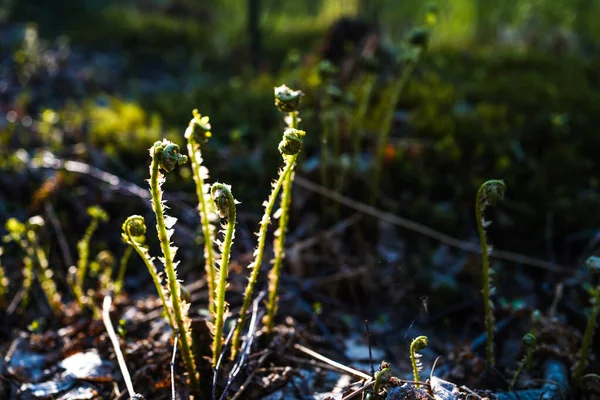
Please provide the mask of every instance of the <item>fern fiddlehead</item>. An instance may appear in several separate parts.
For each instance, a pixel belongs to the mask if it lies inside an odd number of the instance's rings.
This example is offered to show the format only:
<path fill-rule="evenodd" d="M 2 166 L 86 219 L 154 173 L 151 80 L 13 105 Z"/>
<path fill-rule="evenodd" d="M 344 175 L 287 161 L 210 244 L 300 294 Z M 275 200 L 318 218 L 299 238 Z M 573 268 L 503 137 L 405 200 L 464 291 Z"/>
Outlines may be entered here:
<path fill-rule="evenodd" d="M 221 353 L 224 323 L 224 319 L 227 305 L 225 300 L 225 296 L 231 247 L 235 235 L 236 213 L 236 202 L 231 192 L 231 186 L 220 183 L 214 183 L 211 188 L 211 195 L 220 217 L 227 220 L 224 241 L 220 244 L 222 256 L 218 273 L 218 286 L 215 295 L 216 299 L 215 314 L 215 327 L 213 339 L 213 358 L 212 360 L 213 368 L 216 366 Z"/>
<path fill-rule="evenodd" d="M 168 284 L 173 317 L 178 332 L 178 336 L 182 354 L 189 376 L 190 384 L 192 391 L 196 392 L 200 390 L 195 363 L 191 350 L 191 321 L 187 314 L 189 307 L 188 303 L 182 302 L 179 282 L 177 278 L 176 265 L 174 258 L 177 248 L 171 245 L 170 239 L 174 231 L 173 227 L 176 221 L 174 217 L 165 217 L 161 185 L 166 180 L 161 171 L 170 172 L 178 165 L 187 163 L 187 156 L 181 154 L 179 146 L 163 138 L 163 141 L 157 141 L 150 150 L 152 161 L 150 167 L 150 187 L 153 209 L 156 216 L 156 228 L 163 255 L 162 261 L 164 265 Z"/>
<path fill-rule="evenodd" d="M 419 372 L 422 368 L 422 365 L 420 361 L 421 355 L 417 352 L 425 349 L 428 345 L 428 338 L 425 336 L 419 336 L 413 340 L 410 346 L 410 356 L 413 373 L 414 381 L 419 383 Z M 421 385 L 417 384 L 417 388 Z"/>
<path fill-rule="evenodd" d="M 284 257 L 285 243 L 291 201 L 292 187 L 294 178 L 295 158 L 291 170 L 285 178 L 283 185 L 279 217 L 279 227 L 275 234 L 274 253 L 274 257 L 273 266 L 269 274 L 267 313 L 265 323 L 267 334 L 271 334 L 274 324 L 274 319 L 277 312 L 279 280 Z M 275 105 L 281 112 L 288 113 L 286 120 L 290 126 L 284 133 L 278 148 L 283 157 L 293 157 L 297 158 L 298 153 L 302 150 L 304 133 L 298 130 L 298 115 L 302 92 L 291 90 L 284 85 L 274 89 L 275 98 Z"/>
<path fill-rule="evenodd" d="M 216 273 L 215 266 L 215 252 L 213 247 L 214 239 L 214 229 L 210 222 L 210 213 L 209 206 L 210 194 L 208 190 L 209 185 L 205 183 L 209 176 L 207 168 L 202 165 L 203 161 L 202 157 L 201 148 L 202 143 L 206 142 L 212 135 L 209 121 L 209 117 L 202 115 L 194 108 L 193 115 L 185 132 L 188 154 L 191 164 L 198 202 L 198 208 L 204 239 L 204 251 L 205 267 L 209 297 L 209 310 L 214 319 Z"/>
<path fill-rule="evenodd" d="M 177 329 L 174 320 L 166 298 L 164 289 L 159 278 L 158 273 L 154 264 L 154 258 L 150 256 L 148 248 L 144 245 L 145 240 L 146 228 L 144 217 L 137 215 L 132 215 L 126 219 L 122 226 L 122 239 L 130 246 L 129 249 L 134 249 L 142 259 L 150 274 L 162 304 L 164 312 L 168 319 L 170 325 L 172 329 Z"/>
<path fill-rule="evenodd" d="M 294 166 L 298 154 L 287 154 L 282 151 L 291 152 L 293 148 L 298 148 L 299 145 L 291 143 L 302 139 L 305 135 L 305 131 L 289 128 L 284 133 L 283 138 L 279 145 L 284 161 L 284 168 L 279 171 L 279 177 L 272 185 L 272 190 L 265 205 L 265 211 L 260 222 L 260 227 L 258 237 L 258 243 L 254 253 L 255 257 L 253 261 L 249 266 L 252 270 L 250 278 L 246 287 L 242 306 L 232 340 L 231 360 L 236 357 L 246 314 L 249 308 L 252 298 L 253 290 L 257 280 L 264 253 L 264 249 L 268 226 L 271 221 L 271 216 L 276 200 L 278 194 L 286 178 L 291 172 Z"/>
<path fill-rule="evenodd" d="M 475 209 L 477 228 L 481 243 L 483 292 L 485 319 L 485 323 L 487 339 L 486 346 L 486 366 L 489 368 L 494 367 L 495 363 L 494 352 L 494 319 L 492 310 L 493 306 L 491 300 L 491 277 L 489 263 L 489 255 L 492 249 L 488 246 L 485 229 L 490 223 L 484 219 L 484 215 L 485 209 L 489 206 L 494 206 L 499 200 L 503 199 L 506 186 L 502 180 L 490 180 L 483 183 L 478 190 Z"/>
<path fill-rule="evenodd" d="M 525 348 L 526 352 L 524 356 L 520 362 L 511 381 L 509 388 L 511 391 L 515 385 L 520 374 L 525 366 L 530 366 L 532 362 L 533 354 L 535 350 L 537 342 L 537 339 L 535 335 L 531 333 L 526 333 L 522 339 L 522 343 Z"/>

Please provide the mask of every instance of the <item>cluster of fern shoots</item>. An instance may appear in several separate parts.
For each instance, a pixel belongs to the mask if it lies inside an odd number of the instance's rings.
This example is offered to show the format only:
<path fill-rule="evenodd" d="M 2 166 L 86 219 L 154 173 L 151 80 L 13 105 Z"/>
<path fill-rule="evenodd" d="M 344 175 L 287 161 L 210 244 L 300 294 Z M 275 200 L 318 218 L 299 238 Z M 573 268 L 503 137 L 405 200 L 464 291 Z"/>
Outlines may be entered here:
<path fill-rule="evenodd" d="M 228 268 L 235 232 L 237 204 L 230 185 L 216 182 L 210 186 L 208 169 L 203 165 L 202 147 L 212 135 L 209 118 L 194 110 L 192 118 L 185 133 L 188 155 L 182 154 L 179 146 L 167 140 L 156 142 L 150 150 L 151 159 L 149 183 L 152 197 L 152 205 L 156 218 L 156 228 L 162 251 L 161 261 L 164 267 L 166 285 L 158 273 L 153 259 L 144 243 L 147 229 L 142 216 L 130 216 L 123 225 L 123 238 L 142 258 L 152 276 L 168 320 L 176 335 L 187 370 L 192 391 L 200 392 L 200 382 L 192 349 L 191 321 L 188 314 L 190 305 L 182 296 L 180 282 L 177 275 L 176 248 L 171 242 L 176 219 L 165 214 L 166 208 L 161 187 L 166 178 L 165 174 L 190 160 L 198 199 L 198 209 L 204 237 L 204 249 L 205 269 L 209 293 L 209 326 L 213 336 L 212 353 L 212 365 L 214 369 L 222 355 L 225 320 L 227 316 L 226 290 L 228 282 Z M 277 308 L 279 279 L 284 254 L 285 240 L 296 160 L 303 146 L 304 131 L 298 129 L 298 110 L 303 94 L 284 85 L 274 89 L 276 107 L 286 115 L 287 126 L 278 147 L 283 159 L 283 166 L 280 170 L 265 205 L 265 211 L 259 225 L 258 241 L 254 254 L 254 259 L 248 267 L 251 272 L 245 291 L 243 303 L 231 342 L 230 357 L 233 361 L 237 356 L 244 326 L 244 319 L 252 302 L 254 290 L 263 260 L 268 227 L 281 190 L 279 217 L 279 226 L 275 234 L 273 267 L 269 276 L 269 292 L 265 325 L 268 334 L 272 331 Z M 216 232 L 213 224 L 217 214 L 222 223 L 222 231 Z"/>

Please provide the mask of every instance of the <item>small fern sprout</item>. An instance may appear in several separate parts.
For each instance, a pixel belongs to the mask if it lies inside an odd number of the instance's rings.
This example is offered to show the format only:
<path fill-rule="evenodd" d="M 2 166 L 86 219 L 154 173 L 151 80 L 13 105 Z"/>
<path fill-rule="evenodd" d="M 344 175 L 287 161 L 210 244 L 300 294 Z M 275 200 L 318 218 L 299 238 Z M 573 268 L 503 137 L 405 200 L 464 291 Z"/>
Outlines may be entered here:
<path fill-rule="evenodd" d="M 153 209 L 156 216 L 156 228 L 163 255 L 162 261 L 166 272 L 173 317 L 178 335 L 181 351 L 189 376 L 192 392 L 200 392 L 198 381 L 199 377 L 196 370 L 195 362 L 191 350 L 191 320 L 188 315 L 189 303 L 182 302 L 180 286 L 177 276 L 176 269 L 177 264 L 174 259 L 177 248 L 171 245 L 171 237 L 174 231 L 173 227 L 176 222 L 176 218 L 165 216 L 164 210 L 165 206 L 162 198 L 163 194 L 161 187 L 166 178 L 160 171 L 171 172 L 176 166 L 187 162 L 187 156 L 181 154 L 179 146 L 165 139 L 161 141 L 157 141 L 150 150 L 152 161 L 150 167 L 150 187 Z"/>
<path fill-rule="evenodd" d="M 383 388 L 384 385 L 388 384 L 392 375 L 392 371 L 391 366 L 388 362 L 382 361 L 379 367 L 378 371 L 375 376 L 375 381 L 373 389 L 373 393 L 376 395 L 379 395 L 379 393 Z"/>
<path fill-rule="evenodd" d="M 212 366 L 216 367 L 222 348 L 223 331 L 225 316 L 227 305 L 225 301 L 225 295 L 227 284 L 228 268 L 232 243 L 235 234 L 236 212 L 236 202 L 231 192 L 231 186 L 220 183 L 214 183 L 211 188 L 211 193 L 215 206 L 219 213 L 220 217 L 227 220 L 224 242 L 219 244 L 222 255 L 218 275 L 218 283 L 217 290 L 215 294 L 216 301 L 215 312 L 215 321 L 213 343 L 212 349 L 213 353 Z"/>
<path fill-rule="evenodd" d="M 55 315 L 60 315 L 62 311 L 62 298 L 54 281 L 53 272 L 50 268 L 48 258 L 46 254 L 38 242 L 37 231 L 43 227 L 45 223 L 41 216 L 32 216 L 27 223 L 27 232 L 26 236 L 28 245 L 25 251 L 28 252 L 31 258 L 36 260 L 39 267 L 38 280 L 52 310 Z"/>
<path fill-rule="evenodd" d="M 297 144 L 290 143 L 304 137 L 305 131 L 295 130 L 291 131 L 287 130 L 287 139 L 285 133 L 281 144 L 280 142 L 281 153 L 284 160 L 284 167 L 279 171 L 279 175 L 276 181 L 272 185 L 272 189 L 267 202 L 264 203 L 265 211 L 259 225 L 258 242 L 254 254 L 254 260 L 250 263 L 249 267 L 252 271 L 245 290 L 243 303 L 232 339 L 231 356 L 232 361 L 236 357 L 246 314 L 250 306 L 252 299 L 254 287 L 257 281 L 258 275 L 263 258 L 268 226 L 271 222 L 271 215 L 279 192 L 284 183 L 294 168 L 298 153 L 292 154 L 286 154 L 285 152 L 293 153 L 293 148 L 296 148 L 299 152 L 302 146 Z M 270 290 L 269 308 L 272 316 L 274 313 L 274 306 L 275 302 L 274 291 Z"/>
<path fill-rule="evenodd" d="M 591 297 L 592 309 L 589 315 L 585 331 L 579 359 L 575 367 L 573 375 L 573 381 L 578 385 L 584 371 L 592 348 L 593 337 L 596 327 L 596 321 L 600 312 L 600 284 L 591 290 Z M 586 266 L 594 273 L 600 275 L 600 258 L 592 256 L 586 260 Z"/>
<path fill-rule="evenodd" d="M 144 217 L 137 215 L 129 216 L 122 225 L 122 237 L 125 242 L 130 245 L 130 248 L 135 250 L 142 259 L 150 274 L 162 303 L 164 312 L 167 317 L 171 327 L 175 330 L 176 326 L 172 314 L 167 301 L 165 291 L 163 287 L 154 263 L 154 258 L 150 256 L 147 246 L 144 245 L 145 241 L 146 227 Z"/>
<path fill-rule="evenodd" d="M 210 200 L 209 185 L 205 183 L 209 176 L 208 170 L 203 164 L 201 149 L 202 144 L 206 142 L 212 136 L 211 127 L 208 116 L 203 116 L 194 108 L 193 115 L 185 132 L 185 136 L 187 140 L 187 148 L 193 174 L 198 202 L 198 208 L 204 239 L 204 251 L 205 267 L 209 297 L 209 310 L 214 319 L 216 270 L 215 267 L 215 252 L 213 247 L 214 239 L 214 229 L 210 222 L 210 216 L 211 212 L 209 208 Z"/>
<path fill-rule="evenodd" d="M 289 128 L 284 131 L 283 137 L 278 146 L 278 148 L 282 156 L 293 156 L 298 154 L 302 150 L 303 146 L 303 138 L 307 132 L 293 128 Z"/>
<path fill-rule="evenodd" d="M 486 331 L 487 336 L 486 349 L 486 367 L 491 368 L 495 366 L 494 350 L 494 319 L 492 311 L 493 305 L 490 298 L 491 294 L 491 280 L 489 262 L 489 255 L 492 249 L 488 246 L 485 229 L 491 223 L 484 220 L 484 212 L 487 207 L 496 205 L 499 200 L 503 199 L 506 186 L 502 180 L 490 180 L 483 183 L 479 189 L 476 198 L 475 210 L 478 233 L 481 241 L 483 293 Z"/>
<path fill-rule="evenodd" d="M 73 283 L 73 290 L 77 301 L 83 309 L 87 304 L 87 297 L 85 296 L 84 283 L 87 273 L 89 262 L 89 245 L 92 237 L 100 222 L 107 222 L 109 218 L 107 213 L 104 210 L 97 206 L 88 207 L 88 214 L 92 219 L 82 238 L 77 244 L 78 254 L 78 261 L 75 280 Z"/>
<path fill-rule="evenodd" d="M 531 368 L 533 353 L 535 350 L 537 342 L 537 339 L 535 335 L 531 333 L 526 333 L 522 339 L 522 343 L 526 351 L 524 356 L 520 362 L 508 389 L 512 391 L 516 383 L 518 378 L 524 367 L 527 367 L 528 371 Z"/>
<path fill-rule="evenodd" d="M 419 336 L 413 340 L 410 346 L 410 356 L 413 372 L 414 382 L 420 382 L 418 373 L 422 369 L 422 365 L 420 361 L 421 355 L 416 352 L 423 350 L 428 346 L 428 338 L 425 336 Z M 417 384 L 417 388 L 421 385 Z"/>

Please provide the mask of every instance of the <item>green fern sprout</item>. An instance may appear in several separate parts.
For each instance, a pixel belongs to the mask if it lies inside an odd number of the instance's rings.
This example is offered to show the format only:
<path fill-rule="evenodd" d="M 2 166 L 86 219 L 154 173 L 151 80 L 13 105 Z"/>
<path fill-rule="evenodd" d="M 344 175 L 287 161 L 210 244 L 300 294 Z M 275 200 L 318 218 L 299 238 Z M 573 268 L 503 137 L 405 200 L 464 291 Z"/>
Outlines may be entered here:
<path fill-rule="evenodd" d="M 165 216 L 161 185 L 165 181 L 165 177 L 160 171 L 170 172 L 178 165 L 187 163 L 187 156 L 181 154 L 179 146 L 163 138 L 163 141 L 157 141 L 150 150 L 152 161 L 150 167 L 150 186 L 153 210 L 156 216 L 156 228 L 163 255 L 162 259 L 167 277 L 171 305 L 182 354 L 189 375 L 191 390 L 197 393 L 200 389 L 198 382 L 199 377 L 197 373 L 194 359 L 191 350 L 191 321 L 188 315 L 189 303 L 183 302 L 181 298 L 181 291 L 176 271 L 176 264 L 174 259 L 177 248 L 171 245 L 170 241 L 174 230 L 172 229 L 176 222 L 176 218 Z"/>
<path fill-rule="evenodd" d="M 160 171 L 170 172 L 177 166 L 187 162 L 187 156 L 181 154 L 179 146 L 167 140 L 154 142 L 150 150 L 152 161 L 150 167 L 150 186 L 153 210 L 156 216 L 156 228 L 163 255 L 162 261 L 166 272 L 173 317 L 177 331 L 182 354 L 189 375 L 191 390 L 195 392 L 200 390 L 198 382 L 199 377 L 197 373 L 194 359 L 191 350 L 191 321 L 188 315 L 189 303 L 183 302 L 181 298 L 181 291 L 176 271 L 176 264 L 174 259 L 177 248 L 171 245 L 170 241 L 174 230 L 172 229 L 176 222 L 176 218 L 164 216 L 164 203 L 162 199 L 163 193 L 161 187 L 166 178 Z"/>
<path fill-rule="evenodd" d="M 53 278 L 53 271 L 50 269 L 48 259 L 46 254 L 39 244 L 37 236 L 37 230 L 44 226 L 45 222 L 41 216 L 33 216 L 28 222 L 27 240 L 29 244 L 29 249 L 25 251 L 31 251 L 36 259 L 40 270 L 38 276 L 42 289 L 47 299 L 49 304 L 55 315 L 60 315 L 62 311 L 62 299 Z"/>
<path fill-rule="evenodd" d="M 428 338 L 425 336 L 419 336 L 413 340 L 410 346 L 410 356 L 413 372 L 414 382 L 420 382 L 418 373 L 422 369 L 422 365 L 420 361 L 421 355 L 417 352 L 425 349 L 428 345 Z M 417 384 L 417 388 L 421 385 Z"/>
<path fill-rule="evenodd" d="M 268 226 L 271 221 L 270 214 L 271 216 L 276 200 L 277 196 L 286 178 L 291 172 L 295 164 L 298 154 L 302 147 L 302 142 L 305 132 L 297 129 L 289 128 L 285 130 L 282 140 L 279 145 L 279 150 L 284 160 L 284 165 L 283 169 L 279 171 L 279 177 L 272 185 L 272 190 L 265 205 L 265 211 L 260 222 L 260 227 L 258 237 L 258 243 L 254 254 L 255 258 L 249 266 L 252 270 L 250 278 L 245 290 L 244 299 L 232 340 L 231 360 L 236 357 L 246 314 L 249 308 L 263 257 Z"/>
<path fill-rule="evenodd" d="M 489 265 L 489 255 L 491 252 L 491 248 L 487 243 L 485 229 L 491 222 L 485 221 L 484 216 L 485 209 L 489 206 L 494 206 L 498 201 L 503 199 L 506 188 L 506 186 L 502 180 L 490 180 L 483 183 L 480 187 L 477 194 L 475 210 L 478 234 L 479 234 L 481 245 L 483 280 L 483 293 L 486 331 L 487 336 L 486 349 L 486 364 L 489 369 L 495 366 L 494 349 L 494 319 L 492 311 L 493 305 L 490 298 L 491 294 L 491 273 Z"/>
<path fill-rule="evenodd" d="M 522 337 L 522 343 L 525 348 L 526 352 L 524 356 L 520 362 L 511 382 L 509 388 L 510 391 L 512 391 L 515 385 L 520 374 L 526 365 L 529 370 L 532 363 L 533 353 L 535 350 L 537 342 L 537 339 L 535 335 L 531 333 L 528 333 Z"/>
<path fill-rule="evenodd" d="M 580 352 L 580 356 L 573 373 L 573 381 L 578 384 L 584 372 L 592 347 L 592 343 L 596 325 L 596 321 L 600 312 L 600 285 L 599 285 L 591 290 L 591 297 L 592 309 L 589 315 L 584 335 L 583 343 Z M 586 266 L 593 272 L 600 274 L 600 258 L 596 257 L 590 257 L 586 262 Z"/>
<path fill-rule="evenodd" d="M 150 274 L 160 299 L 162 303 L 164 312 L 166 315 L 172 328 L 176 330 L 176 326 L 166 298 L 165 292 L 154 263 L 154 258 L 150 256 L 148 248 L 145 244 L 146 227 L 144 217 L 137 215 L 132 215 L 126 219 L 122 226 L 122 237 L 125 242 L 130 245 L 129 249 L 134 249 L 142 259 Z"/>
<path fill-rule="evenodd" d="M 109 218 L 107 213 L 98 206 L 93 206 L 88 208 L 88 213 L 92 218 L 90 223 L 84 234 L 83 238 L 78 242 L 77 246 L 79 255 L 75 280 L 73 283 L 73 290 L 77 301 L 83 310 L 89 301 L 85 295 L 84 287 L 84 283 L 87 273 L 89 262 L 89 247 L 90 241 L 100 222 L 107 222 Z"/>
<path fill-rule="evenodd" d="M 0 262 L 0 309 L 5 309 L 6 305 L 6 299 L 8 295 L 8 288 L 9 282 L 8 277 L 7 279 L 3 266 L 2 268 L 1 259 Z M 3 254 L 3 247 L 0 247 L 0 258 Z"/>
<path fill-rule="evenodd" d="M 385 385 L 389 383 L 392 373 L 391 365 L 387 361 L 382 361 L 382 363 L 380 364 L 378 372 L 376 373 L 374 386 L 373 389 L 373 394 L 378 395 Z"/>
<path fill-rule="evenodd" d="M 266 330 L 269 335 L 271 333 L 274 325 L 274 319 L 277 312 L 278 295 L 277 295 L 282 264 L 283 264 L 286 232 L 289 219 L 289 209 L 291 202 L 292 187 L 294 178 L 295 160 L 292 169 L 285 178 L 283 185 L 281 200 L 281 210 L 275 214 L 279 214 L 279 227 L 275 234 L 276 239 L 274 245 L 274 259 L 273 266 L 269 274 L 269 292 L 266 319 Z M 298 115 L 302 92 L 291 90 L 284 85 L 275 88 L 274 92 L 275 96 L 275 105 L 281 112 L 288 113 L 287 120 L 289 124 L 289 129 L 284 133 L 284 137 L 279 146 L 279 150 L 282 155 L 295 156 L 301 151 L 303 144 L 303 136 L 298 135 Z"/>
<path fill-rule="evenodd" d="M 213 357 L 212 362 L 213 368 L 216 366 L 221 353 L 223 336 L 224 320 L 227 304 L 225 301 L 225 296 L 231 247 L 235 235 L 236 213 L 236 202 L 231 192 L 231 186 L 220 183 L 214 183 L 211 188 L 211 194 L 216 208 L 219 213 L 220 217 L 227 220 L 225 231 L 224 243 L 220 243 L 220 249 L 222 256 L 220 262 L 218 285 L 215 295 L 216 299 L 215 316 L 215 325 L 212 350 L 213 350 Z"/>
<path fill-rule="evenodd" d="M 24 271 L 24 280 L 23 285 L 24 295 L 21 303 L 22 307 L 26 307 L 30 299 L 29 295 L 35 274 L 39 281 L 45 296 L 52 311 L 56 315 L 60 315 L 62 308 L 62 300 L 55 283 L 53 279 L 53 273 L 50 269 L 46 254 L 40 246 L 37 237 L 37 232 L 44 224 L 43 218 L 39 216 L 34 216 L 29 219 L 26 224 L 19 222 L 16 218 L 11 218 L 7 221 L 6 226 L 8 233 L 4 241 L 13 241 L 18 244 L 25 253 L 24 262 L 25 266 Z M 38 272 L 34 273 L 35 263 L 39 267 Z"/>
<path fill-rule="evenodd" d="M 114 287 L 115 295 L 117 295 L 121 292 L 123 288 L 124 280 L 128 262 L 134 249 L 133 246 L 127 246 L 123 255 L 121 258 L 117 278 L 114 283 Z"/>
<path fill-rule="evenodd" d="M 196 187 L 196 193 L 199 201 L 198 208 L 204 239 L 204 255 L 209 297 L 209 310 L 214 320 L 216 270 L 215 267 L 215 257 L 213 245 L 214 241 L 214 228 L 210 222 L 210 212 L 209 208 L 210 200 L 210 195 L 208 191 L 209 186 L 204 182 L 209 178 L 208 169 L 202 165 L 203 160 L 200 146 L 212 136 L 209 117 L 201 115 L 197 109 L 193 109 L 193 116 L 185 132 L 185 136 L 187 140 L 187 148 Z"/>

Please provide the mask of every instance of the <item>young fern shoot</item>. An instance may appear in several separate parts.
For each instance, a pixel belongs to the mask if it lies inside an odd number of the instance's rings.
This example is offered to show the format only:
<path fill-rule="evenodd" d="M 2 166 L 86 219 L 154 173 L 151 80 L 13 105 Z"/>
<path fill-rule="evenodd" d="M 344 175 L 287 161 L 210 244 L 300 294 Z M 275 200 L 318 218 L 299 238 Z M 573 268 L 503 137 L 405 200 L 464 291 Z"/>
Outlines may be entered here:
<path fill-rule="evenodd" d="M 187 156 L 181 154 L 179 146 L 163 138 L 163 141 L 156 141 L 150 151 L 152 161 L 150 167 L 150 186 L 153 210 L 156 216 L 156 227 L 163 255 L 162 261 L 164 265 L 167 278 L 173 315 L 183 358 L 189 375 L 190 385 L 193 392 L 199 392 L 199 379 L 191 349 L 191 321 L 188 315 L 189 303 L 182 302 L 179 282 L 177 278 L 176 265 L 174 258 L 177 248 L 171 245 L 170 241 L 176 219 L 164 215 L 164 208 L 161 185 L 166 180 L 160 169 L 167 173 L 173 170 L 176 166 L 187 162 Z"/>
<path fill-rule="evenodd" d="M 88 302 L 84 289 L 84 283 L 87 273 L 89 262 L 89 246 L 91 238 L 98 227 L 99 222 L 107 222 L 109 218 L 107 213 L 104 210 L 97 206 L 92 206 L 87 210 L 92 219 L 82 238 L 77 245 L 79 255 L 75 279 L 72 288 L 77 301 L 82 309 L 85 308 Z"/>
<path fill-rule="evenodd" d="M 204 255 L 209 297 L 209 310 L 214 320 L 215 294 L 216 271 L 215 266 L 215 252 L 213 247 L 214 239 L 214 228 L 210 222 L 210 212 L 209 207 L 210 201 L 209 186 L 205 181 L 209 178 L 208 169 L 202 163 L 201 145 L 209 139 L 212 135 L 209 121 L 209 117 L 202 115 L 194 108 L 193 115 L 185 132 L 185 136 L 187 140 L 187 148 L 196 187 L 196 193 L 199 201 L 198 208 L 204 239 Z"/>
<path fill-rule="evenodd" d="M 142 259 L 148 270 L 151 276 L 162 304 L 164 312 L 168 319 L 170 325 L 173 329 L 177 328 L 167 301 L 166 295 L 154 263 L 154 258 L 150 256 L 147 246 L 144 245 L 145 240 L 146 228 L 144 217 L 137 215 L 132 215 L 126 219 L 122 226 L 122 237 L 125 242 L 131 246 L 127 249 L 134 249 Z"/>
<path fill-rule="evenodd" d="M 225 314 L 227 305 L 225 301 L 225 295 L 227 284 L 228 268 L 232 243 L 235 235 L 236 211 L 236 202 L 231 192 L 231 186 L 220 183 L 214 183 L 211 188 L 211 195 L 220 217 L 227 220 L 224 242 L 219 244 L 222 255 L 218 274 L 218 284 L 216 294 L 215 319 L 215 323 L 212 349 L 213 353 L 212 365 L 215 369 L 221 353 L 222 347 L 223 333 Z"/>
<path fill-rule="evenodd" d="M 53 279 L 53 272 L 49 267 L 47 256 L 43 250 L 39 245 L 36 231 L 44 225 L 44 221 L 42 217 L 38 216 L 33 216 L 25 223 L 21 223 L 16 218 L 11 218 L 7 221 L 6 226 L 8 234 L 4 241 L 13 241 L 18 244 L 25 253 L 24 261 L 25 267 L 23 273 L 24 277 L 23 288 L 24 294 L 21 303 L 22 307 L 26 307 L 30 299 L 30 291 L 34 277 L 34 269 L 36 262 L 39 268 L 37 275 L 41 287 L 52 311 L 56 315 L 60 315 L 62 311 L 62 300 L 55 283 Z"/>
<path fill-rule="evenodd" d="M 520 374 L 525 366 L 530 366 L 532 362 L 533 353 L 535 350 L 537 339 L 535 335 L 531 333 L 526 333 L 522 339 L 522 343 L 525 347 L 526 351 L 525 355 L 520 362 L 514 375 L 509 387 L 509 390 L 512 391 L 515 385 Z"/>
<path fill-rule="evenodd" d="M 414 381 L 419 383 L 419 372 L 422 368 L 422 363 L 421 365 L 420 359 L 421 355 L 417 352 L 425 349 L 428 345 L 428 338 L 425 336 L 419 336 L 413 340 L 410 346 L 410 356 L 413 373 Z M 417 388 L 421 385 L 417 384 Z"/>
<path fill-rule="evenodd" d="M 274 259 L 273 266 L 269 275 L 269 285 L 268 289 L 269 293 L 266 318 L 265 322 L 267 333 L 271 334 L 274 324 L 274 319 L 277 312 L 279 278 L 284 257 L 285 240 L 289 216 L 289 209 L 291 202 L 292 187 L 294 176 L 295 160 L 292 169 L 287 175 L 283 183 L 279 221 L 279 228 L 275 234 L 276 238 L 274 245 Z M 275 105 L 281 112 L 288 113 L 287 121 L 290 129 L 297 130 L 298 126 L 298 111 L 302 95 L 302 91 L 294 91 L 283 85 L 274 89 L 275 99 Z M 292 131 L 284 133 L 284 139 L 279 146 L 279 150 L 282 155 L 297 155 L 302 148 L 302 137 L 299 137 Z"/>
<path fill-rule="evenodd" d="M 486 331 L 487 336 L 486 349 L 486 365 L 489 369 L 495 366 L 494 349 L 494 319 L 492 310 L 493 306 L 490 298 L 491 294 L 491 277 L 489 263 L 489 255 L 492 247 L 488 247 L 485 229 L 491 222 L 485 221 L 484 216 L 485 209 L 489 206 L 494 206 L 499 200 L 503 199 L 506 186 L 502 180 L 490 180 L 483 183 L 478 190 L 475 209 L 477 228 L 481 243 L 482 265 L 483 293 Z"/>
<path fill-rule="evenodd" d="M 246 287 L 242 306 L 232 340 L 231 359 L 235 359 L 238 349 L 245 317 L 251 303 L 254 287 L 256 283 L 263 257 L 268 226 L 271 221 L 270 216 L 276 201 L 277 195 L 283 184 L 286 177 L 292 170 L 299 152 L 302 146 L 302 142 L 305 132 L 297 129 L 289 128 L 284 132 L 283 138 L 279 145 L 279 149 L 285 162 L 284 168 L 280 170 L 278 179 L 272 185 L 272 190 L 265 205 L 265 211 L 260 222 L 257 247 L 254 253 L 255 258 L 249 266 L 252 270 L 249 282 Z"/>

